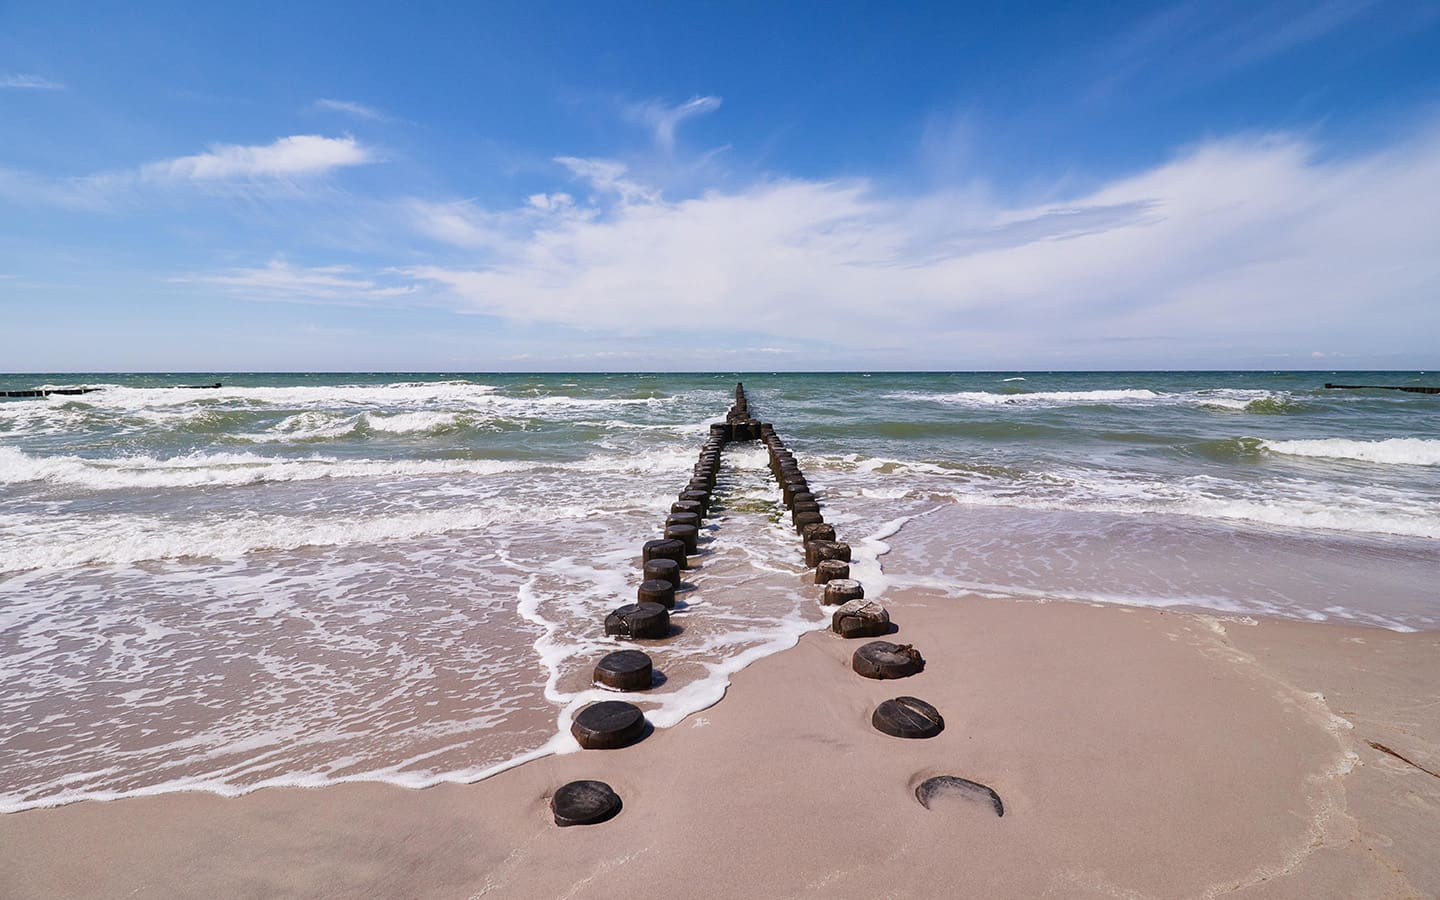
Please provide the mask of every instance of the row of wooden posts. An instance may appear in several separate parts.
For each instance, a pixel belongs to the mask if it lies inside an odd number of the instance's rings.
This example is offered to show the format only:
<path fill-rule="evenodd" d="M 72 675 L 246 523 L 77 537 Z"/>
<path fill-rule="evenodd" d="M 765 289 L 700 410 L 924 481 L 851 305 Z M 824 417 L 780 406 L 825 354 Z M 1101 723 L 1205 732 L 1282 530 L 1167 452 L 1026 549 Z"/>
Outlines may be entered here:
<path fill-rule="evenodd" d="M 697 552 L 700 525 L 708 517 L 722 452 L 728 443 L 760 440 L 769 452 L 769 467 L 780 488 L 782 501 L 800 538 L 807 567 L 814 569 L 813 583 L 823 586 L 821 603 L 838 606 L 830 621 L 833 632 L 847 638 L 877 637 L 891 633 L 892 625 L 887 612 L 879 603 L 865 598 L 863 584 L 850 577 L 851 546 L 838 540 L 833 525 L 825 521 L 820 504 L 798 462 L 771 425 L 752 418 L 743 384 L 736 385 L 734 402 L 722 423 L 713 424 L 687 485 L 672 504 L 660 539 L 645 542 L 641 555 L 642 572 L 635 603 L 625 604 L 605 616 L 605 634 L 626 639 L 663 639 L 671 633 L 669 615 L 690 556 Z M 642 739 L 649 728 L 639 707 L 622 700 L 594 702 L 573 718 L 571 732 L 584 749 L 608 749 L 626 746 Z M 606 820 L 619 812 L 621 801 L 607 783 L 589 780 L 567 783 L 552 795 L 552 807 L 557 825 L 590 824 Z M 880 731 L 898 737 L 923 738 L 938 734 L 944 727 L 940 714 L 931 705 L 912 697 L 898 697 L 878 705 L 871 722 Z M 880 679 L 900 678 L 920 672 L 925 662 L 913 647 L 874 640 L 858 648 L 851 659 L 854 671 L 866 677 Z M 609 653 L 596 664 L 593 677 L 597 684 L 620 691 L 646 691 L 654 682 L 653 664 L 649 655 L 635 648 Z"/>

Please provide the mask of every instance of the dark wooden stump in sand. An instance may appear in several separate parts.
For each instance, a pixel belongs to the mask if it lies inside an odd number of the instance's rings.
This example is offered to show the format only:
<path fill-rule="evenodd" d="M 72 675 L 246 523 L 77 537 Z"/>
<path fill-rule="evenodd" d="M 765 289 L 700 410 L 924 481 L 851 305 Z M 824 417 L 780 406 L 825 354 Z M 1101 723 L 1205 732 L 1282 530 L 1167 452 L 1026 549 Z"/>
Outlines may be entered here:
<path fill-rule="evenodd" d="M 603 782 L 591 780 L 581 780 L 568 783 L 557 789 L 551 799 L 552 814 L 557 825 L 562 827 L 597 824 L 613 818 L 622 809 L 622 801 L 609 785 Z"/>
<path fill-rule="evenodd" d="M 843 579 L 833 579 L 825 584 L 822 599 L 823 605 L 842 605 L 864 597 L 863 585 L 857 580 L 845 578 Z"/>
<path fill-rule="evenodd" d="M 797 532 L 803 532 L 803 528 L 808 525 L 824 523 L 823 517 L 821 513 L 814 511 L 808 511 L 796 514 L 791 518 Z"/>
<path fill-rule="evenodd" d="M 819 562 L 815 568 L 814 577 L 814 583 L 823 585 L 830 581 L 838 579 L 848 579 L 850 574 L 849 564 L 841 560 L 827 559 Z"/>
<path fill-rule="evenodd" d="M 576 715 L 572 723 L 572 734 L 584 749 L 613 749 L 633 744 L 644 735 L 645 721 L 641 710 L 632 704 L 622 701 L 601 701 L 585 708 Z"/>
<path fill-rule="evenodd" d="M 660 539 L 646 542 L 642 547 L 642 561 L 647 562 L 657 559 L 674 559 L 682 570 L 687 567 L 686 546 L 682 541 L 673 539 Z"/>
<path fill-rule="evenodd" d="M 846 638 L 876 637 L 888 634 L 890 630 L 890 622 L 887 611 L 879 604 L 872 600 L 866 600 L 862 598 L 849 601 L 841 606 L 832 617 L 832 631 Z"/>
<path fill-rule="evenodd" d="M 929 810 L 936 801 L 951 797 L 988 806 L 999 818 L 1004 816 L 1004 805 L 998 793 L 986 785 L 955 776 L 943 775 L 926 779 L 916 789 L 916 797 L 921 806 Z"/>
<path fill-rule="evenodd" d="M 703 517 L 708 511 L 710 496 L 709 491 L 699 491 L 687 490 L 679 494 L 678 500 L 683 501 L 689 501 L 699 503 L 700 507 L 699 511 Z"/>
<path fill-rule="evenodd" d="M 648 654 L 638 650 L 622 650 L 609 653 L 598 662 L 593 673 L 593 680 L 597 683 L 614 689 L 626 691 L 648 690 L 652 685 L 653 677 L 653 663 Z"/>
<path fill-rule="evenodd" d="M 689 500 L 683 500 L 672 503 L 671 508 L 671 514 L 692 514 L 703 517 L 704 504 L 697 501 Z"/>
<path fill-rule="evenodd" d="M 803 544 L 808 544 L 813 541 L 836 541 L 836 534 L 833 525 L 821 522 L 804 526 L 801 530 Z"/>
<path fill-rule="evenodd" d="M 676 572 L 676 581 L 656 578 L 642 581 L 637 590 L 637 603 L 657 603 L 668 609 L 674 609 L 678 574 L 678 568 Z M 652 561 L 651 566 L 661 561 Z"/>
<path fill-rule="evenodd" d="M 667 637 L 669 633 L 669 612 L 663 605 L 658 603 L 638 603 L 621 606 L 613 611 L 605 618 L 605 634 L 624 638 L 645 639 L 655 639 Z"/>
<path fill-rule="evenodd" d="M 898 645 L 885 641 L 872 641 L 858 648 L 852 656 L 852 669 L 863 677 L 880 680 L 904 678 L 918 673 L 924 669 L 924 658 L 910 645 Z"/>
<path fill-rule="evenodd" d="M 807 513 L 812 513 L 819 514 L 821 511 L 819 504 L 813 501 L 798 501 L 791 506 L 792 518 L 792 522 L 797 520 L 801 516 Z"/>
<path fill-rule="evenodd" d="M 834 541 L 813 540 L 805 545 L 806 565 L 813 568 L 818 565 L 820 561 L 828 559 L 835 559 L 847 562 L 851 561 L 851 547 L 846 543 Z"/>
<path fill-rule="evenodd" d="M 674 559 L 653 559 L 645 563 L 642 570 L 643 581 L 647 583 L 652 582 L 665 582 L 669 584 L 673 593 L 680 585 L 680 566 Z"/>
<path fill-rule="evenodd" d="M 701 518 L 697 513 L 687 512 L 672 512 L 667 516 L 665 524 L 668 526 L 673 525 L 689 525 L 698 528 L 701 523 Z"/>
<path fill-rule="evenodd" d="M 903 696 L 882 702 L 872 714 L 872 725 L 881 732 L 895 737 L 920 739 L 934 737 L 944 730 L 944 718 L 932 705 L 915 697 Z"/>
<path fill-rule="evenodd" d="M 693 525 L 683 524 L 667 525 L 664 531 L 665 539 L 677 540 L 683 543 L 688 554 L 698 553 L 698 528 Z"/>

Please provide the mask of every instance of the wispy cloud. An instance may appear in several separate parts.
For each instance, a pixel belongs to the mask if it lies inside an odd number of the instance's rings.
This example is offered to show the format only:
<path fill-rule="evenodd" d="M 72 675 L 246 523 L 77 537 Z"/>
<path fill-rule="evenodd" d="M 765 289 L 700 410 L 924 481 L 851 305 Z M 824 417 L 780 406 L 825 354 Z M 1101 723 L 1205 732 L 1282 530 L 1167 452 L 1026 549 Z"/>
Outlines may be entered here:
<path fill-rule="evenodd" d="M 0 88 L 30 90 L 65 90 L 65 85 L 47 78 L 32 74 L 18 73 L 0 75 Z"/>
<path fill-rule="evenodd" d="M 649 128 L 657 145 L 666 152 L 673 152 L 675 145 L 675 137 L 678 126 L 687 119 L 707 113 L 719 108 L 722 102 L 720 96 L 694 96 L 683 103 L 673 106 L 654 100 L 632 105 L 626 111 L 629 118 Z"/>
<path fill-rule="evenodd" d="M 1131 96 L 1124 91 L 1142 84 L 1162 90 L 1185 90 L 1266 61 L 1333 34 L 1379 8 L 1381 0 L 1280 0 L 1266 3 L 1242 2 L 1221 3 L 1214 0 L 1181 0 L 1150 12 L 1102 46 L 1088 66 L 1101 77 L 1089 92 L 1091 100 L 1114 95 Z"/>
<path fill-rule="evenodd" d="M 568 169 L 572 174 L 589 183 L 594 189 L 603 194 L 616 194 L 624 204 L 645 204 L 658 202 L 660 192 L 655 188 L 627 177 L 628 167 L 618 161 L 603 159 L 591 159 L 562 156 L 554 158 L 556 162 Z"/>
<path fill-rule="evenodd" d="M 218 286 L 243 299 L 252 300 L 370 306 L 379 305 L 394 305 L 402 298 L 415 296 L 421 290 L 415 283 L 392 280 L 387 284 L 374 276 L 364 275 L 348 266 L 305 267 L 292 265 L 282 257 L 276 257 L 263 267 L 229 269 L 216 274 L 193 274 L 167 279 L 176 283 L 205 284 Z"/>
<path fill-rule="evenodd" d="M 243 191 L 252 194 L 263 189 L 293 191 L 303 183 L 344 168 L 378 162 L 373 150 L 350 137 L 333 138 L 316 135 L 282 137 L 267 145 L 213 145 L 201 153 L 147 163 L 137 168 L 68 178 L 54 178 L 0 168 L 0 195 L 28 203 L 83 209 L 101 210 L 142 197 L 144 192 L 204 187 L 218 191 Z"/>
<path fill-rule="evenodd" d="M 1416 331 L 1440 327 L 1432 286 L 1440 282 L 1440 207 L 1424 202 L 1440 179 L 1440 130 L 1433 129 L 1394 147 L 1346 160 L 1325 159 L 1299 138 L 1282 135 L 1215 140 L 1194 147 L 1162 165 L 1112 181 L 1086 193 L 1038 205 L 1003 205 L 981 192 L 889 197 L 870 181 L 769 180 L 738 190 L 669 201 L 608 160 L 561 160 L 599 191 L 582 209 L 548 221 L 496 213 L 490 221 L 517 230 L 505 240 L 491 243 L 484 265 L 412 267 L 408 273 L 450 293 L 460 308 L 516 320 L 631 333 L 686 322 L 786 338 L 800 333 L 836 348 L 861 348 L 876 338 L 916 348 L 915 360 L 999 364 L 1069 354 L 1104 359 L 1114 339 L 1132 339 L 1136 354 L 1152 353 L 1158 363 L 1187 353 L 1285 348 L 1302 354 L 1339 333 L 1374 350 L 1415 343 Z M 1150 341 L 1146 335 L 1178 335 L 1185 341 Z M 1399 335 L 1392 325 L 1397 317 L 1412 324 Z"/>
<path fill-rule="evenodd" d="M 142 180 L 159 181 L 203 182 L 242 179 L 270 179 L 315 176 L 340 168 L 365 164 L 375 161 L 372 152 L 351 137 L 333 138 L 316 135 L 300 135 L 281 138 L 268 145 L 213 145 L 203 153 L 147 164 L 138 171 Z"/>
<path fill-rule="evenodd" d="M 408 219 L 421 234 L 442 243 L 464 248 L 485 248 L 499 251 L 515 249 L 517 243 L 536 228 L 572 218 L 588 218 L 594 214 L 593 208 L 577 206 L 572 196 L 564 192 L 531 194 L 521 207 L 499 212 L 487 210 L 471 201 L 438 202 L 414 200 L 403 203 L 402 208 Z"/>
<path fill-rule="evenodd" d="M 389 121 L 390 117 L 386 114 L 373 107 L 358 102 L 327 98 L 321 98 L 311 104 L 312 109 L 343 113 L 361 119 L 376 121 Z"/>

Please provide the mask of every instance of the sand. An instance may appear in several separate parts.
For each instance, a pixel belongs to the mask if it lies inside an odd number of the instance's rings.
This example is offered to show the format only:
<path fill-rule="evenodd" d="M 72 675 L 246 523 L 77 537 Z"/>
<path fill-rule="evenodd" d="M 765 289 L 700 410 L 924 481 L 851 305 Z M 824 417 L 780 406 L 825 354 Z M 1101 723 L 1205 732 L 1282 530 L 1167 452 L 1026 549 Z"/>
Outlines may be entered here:
<path fill-rule="evenodd" d="M 537 760 L 478 783 L 414 791 L 378 784 L 263 790 L 233 800 L 195 792 L 72 806 L 0 816 L 0 894 L 9 897 L 114 896 L 637 897 L 1420 897 L 1440 894 L 1440 698 L 1440 636 L 1292 622 L 1237 620 L 1154 610 L 948 598 L 912 591 L 884 598 L 901 631 L 889 639 L 914 643 L 929 660 L 925 672 L 903 681 L 868 682 L 847 669 L 855 643 L 821 632 L 738 673 L 724 701 L 625 750 L 580 752 Z M 601 825 L 560 829 L 550 819 L 546 798 L 555 787 L 577 777 L 607 780 L 625 799 L 620 816 Z M 906 693 L 938 706 L 948 727 L 932 740 L 900 740 L 875 732 L 868 719 L 877 702 Z M 955 774 L 994 787 L 1006 804 L 1003 819 L 985 804 L 943 799 L 928 811 L 914 799 L 915 784 L 934 774 Z"/>

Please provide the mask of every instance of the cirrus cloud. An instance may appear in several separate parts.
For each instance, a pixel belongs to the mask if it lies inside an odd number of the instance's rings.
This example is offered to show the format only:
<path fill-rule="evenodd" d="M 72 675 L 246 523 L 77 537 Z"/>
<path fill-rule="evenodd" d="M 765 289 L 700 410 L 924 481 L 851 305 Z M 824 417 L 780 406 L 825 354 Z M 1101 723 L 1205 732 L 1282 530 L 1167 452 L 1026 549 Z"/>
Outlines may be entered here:
<path fill-rule="evenodd" d="M 315 176 L 340 168 L 374 162 L 373 154 L 351 137 L 333 138 L 316 135 L 298 135 L 280 138 L 268 145 L 212 145 L 203 153 L 151 163 L 140 168 L 140 177 L 145 180 L 180 182 L 199 182 L 241 179 L 271 179 Z"/>
<path fill-rule="evenodd" d="M 502 211 L 485 215 L 516 230 L 488 244 L 483 264 L 411 266 L 408 274 L 450 294 L 460 309 L 514 320 L 633 334 L 666 329 L 676 322 L 821 341 L 838 350 L 883 346 L 907 360 L 905 347 L 927 347 L 926 365 L 999 365 L 1050 358 L 1112 358 L 1116 340 L 1160 363 L 1187 356 L 1307 354 L 1338 335 L 1369 354 L 1430 352 L 1422 337 L 1440 325 L 1433 289 L 1440 283 L 1440 205 L 1431 202 L 1440 179 L 1440 130 L 1429 130 L 1391 147 L 1347 159 L 1327 158 L 1295 136 L 1274 135 L 1212 140 L 1189 149 L 1163 164 L 1048 203 L 1004 204 L 982 191 L 945 191 L 919 196 L 888 195 L 870 180 L 770 179 L 743 188 L 670 201 L 614 161 L 562 158 L 561 164 L 597 189 L 587 206 L 556 218 L 528 219 Z"/>

